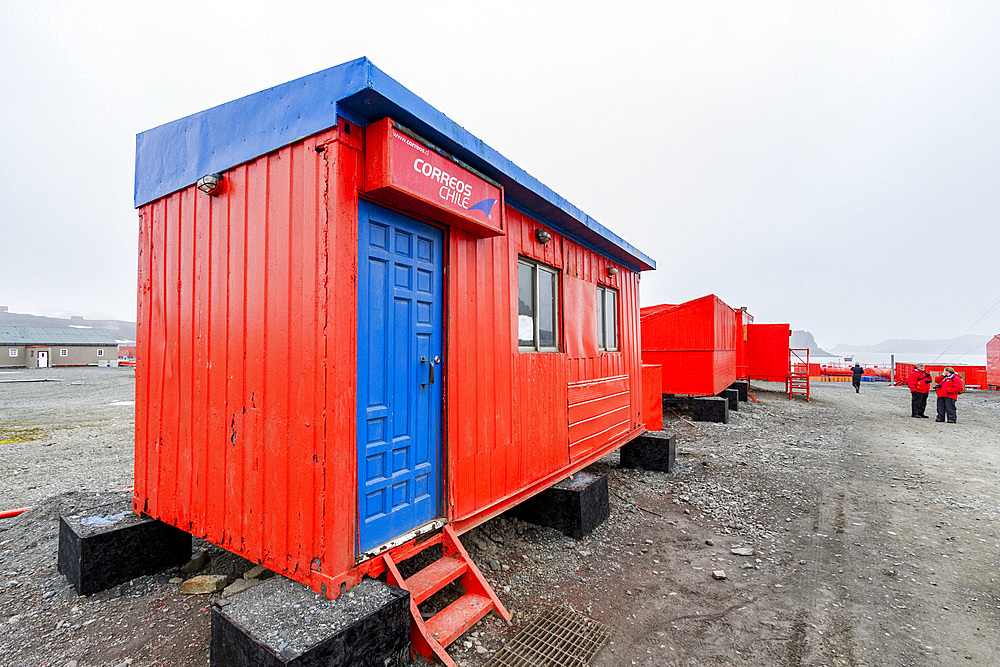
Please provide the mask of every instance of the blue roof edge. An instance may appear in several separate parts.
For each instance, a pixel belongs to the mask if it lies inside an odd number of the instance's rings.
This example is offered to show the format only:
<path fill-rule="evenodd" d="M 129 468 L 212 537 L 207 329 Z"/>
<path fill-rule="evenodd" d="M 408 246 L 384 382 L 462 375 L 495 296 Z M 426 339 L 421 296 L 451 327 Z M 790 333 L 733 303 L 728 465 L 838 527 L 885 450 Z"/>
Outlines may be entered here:
<path fill-rule="evenodd" d="M 191 115 L 138 134 L 136 140 L 135 205 L 140 206 L 192 184 L 205 174 L 220 172 L 336 125 L 338 115 L 363 126 L 388 116 L 505 186 L 508 204 L 634 270 L 655 270 L 655 261 L 583 212 L 478 138 L 362 57 Z"/>

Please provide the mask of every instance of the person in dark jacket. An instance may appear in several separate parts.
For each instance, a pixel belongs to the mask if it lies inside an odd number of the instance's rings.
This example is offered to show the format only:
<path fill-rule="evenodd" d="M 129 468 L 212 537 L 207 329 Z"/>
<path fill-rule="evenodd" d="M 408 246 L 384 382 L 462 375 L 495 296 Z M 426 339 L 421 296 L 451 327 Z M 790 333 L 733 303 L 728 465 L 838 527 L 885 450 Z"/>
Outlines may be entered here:
<path fill-rule="evenodd" d="M 863 367 L 858 363 L 856 362 L 854 366 L 851 368 L 852 372 L 852 382 L 857 394 L 859 392 L 861 381 L 864 371 Z"/>
<path fill-rule="evenodd" d="M 964 389 L 964 384 L 961 376 L 956 373 L 952 367 L 946 367 L 942 374 L 934 379 L 934 386 L 937 396 L 937 413 L 936 422 L 957 423 L 957 416 L 956 401 L 958 396 Z"/>
<path fill-rule="evenodd" d="M 911 391 L 911 417 L 918 418 L 927 418 L 925 411 L 929 391 L 932 380 L 932 376 L 926 371 L 923 364 L 917 364 L 908 377 L 907 384 Z"/>

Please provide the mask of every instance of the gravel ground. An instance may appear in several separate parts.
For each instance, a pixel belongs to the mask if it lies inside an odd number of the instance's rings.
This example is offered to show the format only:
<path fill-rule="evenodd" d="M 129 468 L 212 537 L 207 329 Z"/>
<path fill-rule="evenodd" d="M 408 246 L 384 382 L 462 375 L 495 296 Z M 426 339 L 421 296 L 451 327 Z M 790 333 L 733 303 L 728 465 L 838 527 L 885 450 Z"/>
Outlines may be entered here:
<path fill-rule="evenodd" d="M 997 582 L 999 449 L 1000 393 L 968 392 L 959 399 L 959 425 L 910 418 L 907 390 L 867 382 L 858 395 L 845 383 L 813 383 L 813 402 L 789 401 L 775 385 L 754 384 L 757 403 L 742 403 L 729 424 L 688 423 L 667 412 L 667 428 L 678 435 L 678 465 L 672 475 L 619 468 L 617 452 L 588 469 L 609 476 L 612 516 L 589 537 L 578 541 L 504 515 L 464 535 L 462 540 L 515 618 L 511 626 L 490 615 L 450 648 L 460 665 L 482 666 L 544 605 L 559 605 L 611 626 L 613 634 L 593 665 L 897 665 L 1000 664 L 1000 586 Z M 0 665 L 208 665 L 209 595 L 181 596 L 177 570 L 139 579 L 87 598 L 78 598 L 54 568 L 58 514 L 116 497 L 111 492 L 131 485 L 132 407 L 132 373 L 123 369 L 52 369 L 23 372 L 23 377 L 59 377 L 63 383 L 0 384 L 0 443 L 0 483 L 0 509 L 35 504 L 37 508 L 0 525 Z M 234 579 L 252 565 L 201 542 L 210 557 L 202 573 L 223 573 Z M 713 570 L 725 570 L 726 580 L 714 580 Z"/>

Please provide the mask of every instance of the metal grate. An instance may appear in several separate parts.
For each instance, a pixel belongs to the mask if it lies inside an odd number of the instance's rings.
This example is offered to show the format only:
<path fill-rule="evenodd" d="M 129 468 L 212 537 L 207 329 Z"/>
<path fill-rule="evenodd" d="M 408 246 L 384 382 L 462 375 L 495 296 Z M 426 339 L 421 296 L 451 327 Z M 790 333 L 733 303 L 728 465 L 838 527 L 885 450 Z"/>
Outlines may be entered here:
<path fill-rule="evenodd" d="M 486 667 L 585 667 L 611 635 L 611 628 L 602 624 L 558 607 L 550 607 L 542 612 L 488 663 Z"/>

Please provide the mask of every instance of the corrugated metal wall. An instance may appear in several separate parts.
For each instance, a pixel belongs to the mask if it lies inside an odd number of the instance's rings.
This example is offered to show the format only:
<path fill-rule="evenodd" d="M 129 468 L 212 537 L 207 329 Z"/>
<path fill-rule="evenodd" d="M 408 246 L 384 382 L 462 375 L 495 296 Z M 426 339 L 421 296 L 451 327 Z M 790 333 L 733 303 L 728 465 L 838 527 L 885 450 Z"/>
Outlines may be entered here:
<path fill-rule="evenodd" d="M 986 347 L 987 353 L 987 382 L 990 387 L 1000 387 L 1000 334 L 989 340 Z"/>
<path fill-rule="evenodd" d="M 785 382 L 790 370 L 789 346 L 791 330 L 789 324 L 749 324 L 748 329 L 747 349 L 750 378 L 766 381 Z"/>
<path fill-rule="evenodd" d="M 672 307 L 656 306 L 642 309 L 642 359 L 644 363 L 662 365 L 662 390 L 664 394 L 695 395 L 716 395 L 736 381 L 736 313 L 716 295 L 708 295 Z"/>
<path fill-rule="evenodd" d="M 332 572 L 344 571 L 352 562 L 356 492 L 353 464 L 342 452 L 344 440 L 353 444 L 354 427 L 356 260 L 356 197 L 354 182 L 359 170 L 360 151 L 338 144 L 316 151 L 337 134 L 330 131 L 227 171 L 224 195 L 210 198 L 190 187 L 140 209 L 140 242 L 135 487 L 136 508 L 278 571 L 292 573 L 311 564 Z M 326 188 L 328 169 L 350 184 L 339 192 Z M 324 543 L 347 544 L 347 549 L 324 551 Z M 343 224 L 328 225 L 328 206 Z"/>
<path fill-rule="evenodd" d="M 506 212 L 507 236 L 479 240 L 459 230 L 450 230 L 448 353 L 448 451 L 453 519 L 465 519 L 525 489 L 528 485 L 582 457 L 640 425 L 641 387 L 638 342 L 638 274 L 621 268 L 615 276 L 607 277 L 608 260 L 553 232 L 551 242 L 538 244 L 533 232 L 542 226 L 509 207 Z M 567 348 L 557 353 L 520 353 L 516 345 L 516 266 L 519 255 L 562 269 L 562 329 Z M 599 282 L 619 290 L 619 352 L 598 352 L 596 341 L 596 286 Z M 584 393 L 602 401 L 580 400 Z"/>

